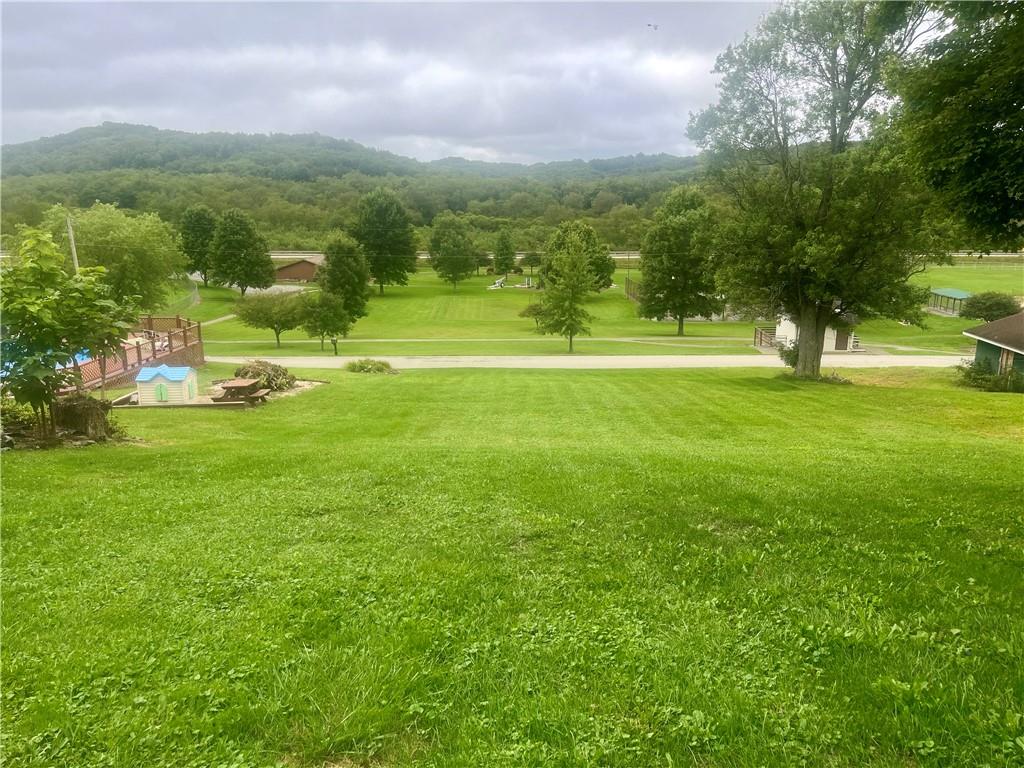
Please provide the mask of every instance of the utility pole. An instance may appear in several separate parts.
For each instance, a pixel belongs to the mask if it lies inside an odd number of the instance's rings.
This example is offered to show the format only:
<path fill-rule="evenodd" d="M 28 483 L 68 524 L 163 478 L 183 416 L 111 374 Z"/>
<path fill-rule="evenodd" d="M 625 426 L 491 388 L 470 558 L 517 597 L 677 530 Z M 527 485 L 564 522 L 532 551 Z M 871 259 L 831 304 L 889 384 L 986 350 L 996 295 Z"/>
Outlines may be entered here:
<path fill-rule="evenodd" d="M 70 247 L 75 274 L 77 275 L 79 270 L 79 266 L 71 216 L 67 214 L 66 219 L 67 230 L 70 244 Z"/>

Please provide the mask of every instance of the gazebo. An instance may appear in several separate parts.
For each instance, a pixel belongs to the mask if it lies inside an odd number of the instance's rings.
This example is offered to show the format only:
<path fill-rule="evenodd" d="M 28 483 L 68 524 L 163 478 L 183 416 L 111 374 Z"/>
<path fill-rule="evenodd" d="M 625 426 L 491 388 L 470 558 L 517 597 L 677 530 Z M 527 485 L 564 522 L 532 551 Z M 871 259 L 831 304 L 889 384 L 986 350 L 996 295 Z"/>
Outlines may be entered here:
<path fill-rule="evenodd" d="M 941 313 L 957 316 L 959 315 L 963 301 L 971 296 L 969 292 L 953 288 L 932 288 L 930 294 L 928 306 L 931 310 Z"/>

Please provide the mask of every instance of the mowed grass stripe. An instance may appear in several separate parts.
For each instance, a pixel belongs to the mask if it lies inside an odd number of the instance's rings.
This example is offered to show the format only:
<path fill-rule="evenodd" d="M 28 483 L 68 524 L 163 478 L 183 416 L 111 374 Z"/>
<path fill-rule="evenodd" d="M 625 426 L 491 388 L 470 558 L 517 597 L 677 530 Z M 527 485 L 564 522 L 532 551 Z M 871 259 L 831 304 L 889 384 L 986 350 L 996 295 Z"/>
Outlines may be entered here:
<path fill-rule="evenodd" d="M 1005 764 L 1013 761 L 1022 681 L 1023 525 L 1020 512 L 1023 406 L 1019 398 L 955 389 L 946 372 L 853 373 L 863 383 L 852 387 L 799 383 L 771 371 L 447 371 L 374 377 L 319 371 L 331 384 L 248 412 L 137 411 L 118 417 L 141 444 L 5 456 L 3 484 L 5 754 L 16 765 L 360 764 L 405 765 L 644 765 L 687 764 Z"/>

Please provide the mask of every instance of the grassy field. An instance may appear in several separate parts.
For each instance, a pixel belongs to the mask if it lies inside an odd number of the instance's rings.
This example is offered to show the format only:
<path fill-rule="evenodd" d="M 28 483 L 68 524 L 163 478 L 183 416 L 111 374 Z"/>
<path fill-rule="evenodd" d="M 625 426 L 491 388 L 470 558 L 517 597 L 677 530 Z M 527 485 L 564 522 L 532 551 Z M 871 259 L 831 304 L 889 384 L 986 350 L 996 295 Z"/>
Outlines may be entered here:
<path fill-rule="evenodd" d="M 454 291 L 430 270 L 423 269 L 412 277 L 408 286 L 388 287 L 384 295 L 373 293 L 369 306 L 369 314 L 357 323 L 350 337 L 354 341 L 380 339 L 422 340 L 426 339 L 467 340 L 530 339 L 543 343 L 532 320 L 518 317 L 519 312 L 530 303 L 539 299 L 539 292 L 523 289 L 486 290 L 495 281 L 493 276 L 472 277 Z M 619 286 L 593 297 L 586 306 L 595 318 L 590 328 L 595 337 L 637 337 L 675 340 L 675 323 L 659 323 L 637 317 L 635 306 L 625 298 L 621 286 L 625 272 L 616 275 Z M 750 343 L 753 336 L 753 324 L 728 322 L 695 322 L 687 324 L 687 337 L 725 337 L 725 346 Z M 234 320 L 211 326 L 203 335 L 208 341 L 274 341 L 270 331 L 249 328 Z M 288 341 L 305 340 L 305 335 L 300 329 L 284 335 Z M 565 342 L 549 339 L 548 346 L 562 348 Z M 289 354 L 307 354 L 304 343 L 301 350 Z M 517 284 L 521 278 L 511 277 L 510 284 Z M 431 354 L 454 354 L 439 351 Z"/>
<path fill-rule="evenodd" d="M 955 288 L 974 293 L 986 291 L 995 291 L 1007 293 L 1019 297 L 1024 295 L 1024 263 L 1012 264 L 992 264 L 988 263 L 944 266 L 934 266 L 919 275 L 915 275 L 912 281 L 917 284 L 934 288 Z"/>
<path fill-rule="evenodd" d="M 771 371 L 508 371 L 445 370 L 376 377 L 317 370 L 330 384 L 252 411 L 140 410 L 117 416 L 137 442 L 85 449 L 3 454 L 4 762 L 12 766 L 567 766 L 772 765 L 886 766 L 1019 765 L 1024 759 L 1024 443 L 1024 398 L 956 389 L 946 371 L 855 372 L 856 386 L 801 383 Z M 231 371 L 211 366 L 206 378 Z"/>
<path fill-rule="evenodd" d="M 532 321 L 517 314 L 539 294 L 523 289 L 486 290 L 495 278 L 491 276 L 472 277 L 454 291 L 429 269 L 421 269 L 406 287 L 389 287 L 383 296 L 373 293 L 369 315 L 358 322 L 345 349 L 345 354 L 390 355 L 562 354 L 565 341 L 536 335 Z M 623 295 L 624 270 L 615 274 L 616 287 L 593 298 L 587 308 L 596 317 L 590 327 L 595 340 L 580 342 L 580 354 L 752 354 L 753 323 L 743 322 L 687 322 L 684 346 L 672 348 L 660 345 L 677 342 L 674 323 L 656 323 L 636 317 L 636 307 Z M 971 346 L 960 332 L 977 322 L 929 315 L 925 328 L 907 327 L 890 320 L 868 320 L 857 329 L 864 345 L 902 354 L 921 350 L 968 354 Z M 320 355 L 318 344 L 308 339 L 300 329 L 284 333 L 282 349 L 275 348 L 270 331 L 246 327 L 233 319 L 203 329 L 210 355 Z M 1024 265 L 970 266 L 936 267 L 914 278 L 921 284 L 977 290 L 1000 290 L 1024 294 Z M 207 320 L 231 313 L 237 294 L 225 288 L 200 289 L 201 303 L 188 310 L 195 319 Z M 512 277 L 509 284 L 517 284 L 522 278 Z"/>

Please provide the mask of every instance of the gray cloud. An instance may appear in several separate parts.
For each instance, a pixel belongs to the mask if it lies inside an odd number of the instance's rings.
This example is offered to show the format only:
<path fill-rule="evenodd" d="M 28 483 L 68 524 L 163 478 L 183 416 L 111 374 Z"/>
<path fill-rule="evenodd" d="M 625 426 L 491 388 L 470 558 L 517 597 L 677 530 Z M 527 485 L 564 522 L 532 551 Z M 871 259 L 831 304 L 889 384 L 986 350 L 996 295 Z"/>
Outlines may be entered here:
<path fill-rule="evenodd" d="M 770 6 L 762 3 L 592 4 L 349 4 L 3 4 L 3 141 L 19 142 L 109 120 L 193 131 L 319 132 L 426 159 L 455 155 L 478 159 L 523 161 L 598 157 L 645 152 L 690 153 L 684 130 L 689 115 L 714 99 L 713 59 L 727 44 L 739 41 Z"/>

